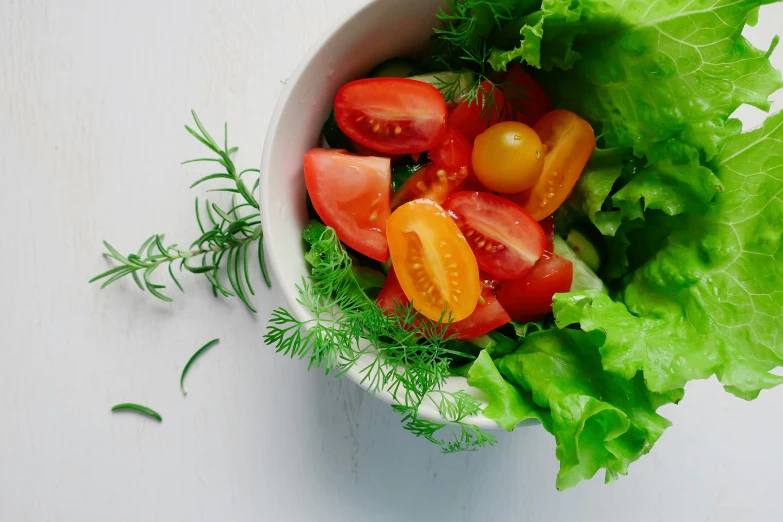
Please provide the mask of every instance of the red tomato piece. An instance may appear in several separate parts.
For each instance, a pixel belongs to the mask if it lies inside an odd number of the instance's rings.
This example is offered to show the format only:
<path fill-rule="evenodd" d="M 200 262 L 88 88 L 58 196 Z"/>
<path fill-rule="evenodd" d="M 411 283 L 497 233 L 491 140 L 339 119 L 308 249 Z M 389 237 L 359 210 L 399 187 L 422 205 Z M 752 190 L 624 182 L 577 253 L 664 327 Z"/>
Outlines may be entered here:
<path fill-rule="evenodd" d="M 482 284 L 482 291 L 477 305 L 472 314 L 465 319 L 451 324 L 447 330 L 446 336 L 454 335 L 456 339 L 470 339 L 486 334 L 495 329 L 508 323 L 511 319 L 509 315 L 503 308 L 498 301 L 491 287 L 486 285 Z"/>
<path fill-rule="evenodd" d="M 304 172 L 307 189 L 315 209 L 325 224 L 335 229 L 340 240 L 353 249 L 373 259 L 384 262 L 389 258 L 386 237 L 386 223 L 390 214 L 390 194 L 391 170 L 389 158 L 370 157 L 353 155 L 341 149 L 323 149 L 315 148 L 304 156 Z"/>
<path fill-rule="evenodd" d="M 450 197 L 444 206 L 465 236 L 475 255 L 480 269 L 500 279 L 518 279 L 531 270 L 543 254 L 546 241 L 546 237 L 542 228 L 530 215 L 517 205 L 494 194 L 478 192 L 457 192 Z"/>
<path fill-rule="evenodd" d="M 506 98 L 513 106 L 517 121 L 533 126 L 538 120 L 553 109 L 552 104 L 544 90 L 522 66 L 514 63 L 509 69 L 503 80 L 503 88 Z"/>
<path fill-rule="evenodd" d="M 539 222 L 545 234 L 546 240 L 543 257 L 547 258 L 551 257 L 554 253 L 554 243 L 555 225 L 553 216 L 550 216 Z"/>
<path fill-rule="evenodd" d="M 481 336 L 507 323 L 511 320 L 509 316 L 498 302 L 491 285 L 492 281 L 490 280 L 486 283 L 482 283 L 482 289 L 478 303 L 472 314 L 461 321 L 451 323 L 445 335 L 450 336 L 454 335 L 456 339 L 467 339 Z M 393 310 L 400 304 L 405 305 L 410 304 L 400 285 L 392 266 L 387 276 L 385 284 L 377 298 L 376 305 L 383 310 Z"/>
<path fill-rule="evenodd" d="M 446 126 L 447 108 L 439 89 L 423 82 L 400 78 L 371 78 L 349 82 L 338 91 L 335 101 L 335 118 L 340 129 L 351 139 L 371 149 L 388 154 L 406 154 L 430 150 L 436 143 Z"/>
<path fill-rule="evenodd" d="M 428 199 L 442 205 L 450 195 L 460 189 L 464 181 L 469 178 L 472 152 L 472 145 L 461 132 L 452 126 L 448 126 L 434 147 L 429 152 L 428 157 L 433 162 L 419 170 L 400 187 L 393 195 L 391 205 L 393 210 L 407 202 L 416 199 Z"/>
<path fill-rule="evenodd" d="M 471 141 L 486 130 L 490 126 L 501 121 L 502 110 L 505 105 L 505 98 L 501 90 L 488 81 L 481 82 L 477 99 L 472 102 L 463 101 L 452 111 L 449 117 L 449 124 L 455 127 Z"/>
<path fill-rule="evenodd" d="M 408 306 L 410 303 L 401 286 L 394 270 L 393 265 L 389 270 L 383 287 L 376 298 L 376 304 L 378 308 L 382 310 L 388 315 L 400 306 Z M 417 317 L 414 321 L 414 325 L 418 326 L 420 323 L 420 318 Z"/>
<path fill-rule="evenodd" d="M 553 296 L 558 293 L 569 292 L 573 278 L 573 266 L 571 262 L 554 254 L 551 258 L 542 258 L 527 275 L 519 279 L 505 281 L 501 282 L 497 294 L 497 299 L 512 319 L 521 322 L 535 321 L 551 313 Z"/>
<path fill-rule="evenodd" d="M 444 168 L 455 170 L 465 167 L 470 167 L 472 159 L 472 143 L 455 127 L 450 124 L 439 138 L 435 146 L 429 152 L 428 156 L 431 161 L 438 164 Z"/>

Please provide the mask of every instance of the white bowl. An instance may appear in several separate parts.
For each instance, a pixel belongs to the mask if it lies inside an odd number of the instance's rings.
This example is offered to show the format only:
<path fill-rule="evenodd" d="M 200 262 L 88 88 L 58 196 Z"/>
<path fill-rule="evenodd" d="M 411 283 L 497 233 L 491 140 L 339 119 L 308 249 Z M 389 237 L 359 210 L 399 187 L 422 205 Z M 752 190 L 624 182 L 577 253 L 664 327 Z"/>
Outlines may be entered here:
<path fill-rule="evenodd" d="M 290 312 L 300 320 L 312 319 L 312 315 L 299 304 L 296 288 L 309 273 L 303 255 L 301 232 L 309 220 L 306 209 L 303 170 L 303 154 L 319 144 L 321 126 L 331 111 L 337 90 L 348 82 L 362 77 L 387 58 L 415 54 L 427 48 L 442 0 L 374 0 L 358 11 L 348 16 L 326 32 L 304 58 L 288 81 L 278 102 L 268 129 L 261 167 L 260 202 L 268 264 L 274 276 L 274 287 L 284 293 Z M 443 388 L 454 391 L 462 389 L 481 399 L 481 393 L 468 386 L 465 377 L 451 377 Z M 436 421 L 443 421 L 433 403 L 424 403 L 419 410 L 419 417 Z M 485 429 L 497 429 L 496 423 L 481 415 L 467 420 Z M 347 373 L 347 377 L 367 389 L 366 383 L 362 383 L 358 368 L 366 365 L 360 363 Z M 387 403 L 392 403 L 392 395 L 382 390 L 374 395 Z"/>

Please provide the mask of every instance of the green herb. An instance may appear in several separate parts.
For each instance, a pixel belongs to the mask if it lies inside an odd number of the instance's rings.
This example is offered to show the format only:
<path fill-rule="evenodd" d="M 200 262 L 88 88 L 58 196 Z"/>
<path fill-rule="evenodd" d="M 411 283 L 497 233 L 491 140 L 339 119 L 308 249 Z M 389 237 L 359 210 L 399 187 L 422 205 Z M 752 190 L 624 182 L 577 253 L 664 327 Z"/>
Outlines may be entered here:
<path fill-rule="evenodd" d="M 102 281 L 102 288 L 130 275 L 142 291 L 146 289 L 154 296 L 166 302 L 173 300 L 161 291 L 167 286 L 152 281 L 151 277 L 160 266 L 167 265 L 168 273 L 176 287 L 185 292 L 175 274 L 174 268 L 196 274 L 203 274 L 211 284 L 214 295 L 238 296 L 251 311 L 256 311 L 247 294 L 254 295 L 249 270 L 250 247 L 255 241 L 258 260 L 265 283 L 271 288 L 271 283 L 266 267 L 263 248 L 263 232 L 258 211 L 259 205 L 252 195 L 259 185 L 258 176 L 250 190 L 243 177 L 248 174 L 260 174 L 258 169 L 237 170 L 231 158 L 238 148 L 228 146 L 227 126 L 224 127 L 224 144 L 221 148 L 207 131 L 193 110 L 196 129 L 186 126 L 187 131 L 217 156 L 188 160 L 182 164 L 198 162 L 217 163 L 224 170 L 201 177 L 192 184 L 191 188 L 212 180 L 230 180 L 233 186 L 213 189 L 209 192 L 224 192 L 232 194 L 232 205 L 227 209 L 207 200 L 203 211 L 197 197 L 195 201 L 196 219 L 201 235 L 186 248 L 180 248 L 175 244 L 166 245 L 162 234 L 154 234 L 144 242 L 136 253 L 124 255 L 107 242 L 103 242 L 107 250 L 104 255 L 114 261 L 116 266 L 92 278 L 90 282 Z M 227 288 L 221 276 L 224 271 L 231 289 Z"/>
<path fill-rule="evenodd" d="M 207 343 L 195 352 L 188 361 L 183 369 L 181 376 L 180 382 L 181 390 L 184 396 L 188 394 L 184 386 L 185 377 L 194 361 L 198 358 L 207 350 L 218 343 L 220 339 L 213 339 Z"/>
<path fill-rule="evenodd" d="M 153 418 L 159 422 L 162 422 L 162 418 L 160 414 L 153 410 L 147 407 L 138 404 L 130 403 L 124 403 L 113 406 L 111 409 L 112 412 L 123 411 L 131 411 L 139 413 Z"/>
<path fill-rule="evenodd" d="M 393 409 L 403 415 L 404 428 L 440 445 L 446 452 L 475 449 L 495 442 L 495 438 L 465 420 L 480 412 L 480 404 L 468 394 L 446 392 L 439 389 L 449 375 L 449 361 L 460 353 L 448 349 L 445 334 L 448 324 L 430 321 L 421 317 L 411 305 L 398 304 L 395 310 L 387 314 L 377 308 L 374 301 L 364 293 L 353 269 L 353 263 L 332 228 L 326 228 L 318 239 L 313 241 L 308 259 L 313 265 L 311 278 L 298 287 L 300 304 L 313 315 L 312 319 L 301 321 L 283 307 L 274 311 L 265 337 L 266 344 L 276 347 L 277 351 L 294 358 L 309 359 L 310 368 L 322 368 L 326 373 L 337 371 L 340 376 L 359 364 L 363 382 L 370 392 L 389 391 L 397 404 Z M 438 423 L 418 418 L 418 409 L 426 399 L 433 400 L 448 423 Z M 369 364 L 361 361 L 363 355 L 371 355 Z M 438 435 L 450 432 L 451 438 Z"/>

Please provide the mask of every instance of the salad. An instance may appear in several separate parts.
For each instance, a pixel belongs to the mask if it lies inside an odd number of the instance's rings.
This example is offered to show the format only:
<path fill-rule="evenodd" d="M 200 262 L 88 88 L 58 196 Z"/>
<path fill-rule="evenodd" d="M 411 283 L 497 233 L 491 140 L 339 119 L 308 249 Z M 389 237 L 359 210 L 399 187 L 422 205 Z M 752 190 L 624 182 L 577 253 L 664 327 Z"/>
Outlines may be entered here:
<path fill-rule="evenodd" d="M 782 365 L 783 225 L 783 114 L 772 114 L 760 129 L 744 133 L 732 114 L 743 103 L 770 110 L 769 96 L 783 86 L 780 73 L 768 61 L 778 40 L 767 50 L 757 50 L 740 34 L 747 23 L 753 24 L 763 0 L 676 0 L 661 2 L 617 0 L 457 0 L 442 12 L 427 55 L 392 58 L 339 90 L 323 130 L 323 142 L 302 159 L 311 223 L 302 231 L 312 276 L 299 287 L 300 302 L 314 317 L 302 322 L 285 309 L 274 311 L 265 342 L 328 372 L 358 368 L 370 392 L 389 391 L 408 431 L 455 451 L 495 444 L 494 436 L 479 429 L 471 419 L 481 413 L 509 431 L 523 421 L 535 419 L 556 438 L 560 490 L 605 470 L 608 483 L 650 450 L 671 423 L 655 410 L 683 398 L 686 382 L 716 376 L 728 392 L 748 400 L 783 381 L 773 370 Z M 443 388 L 447 377 L 464 376 L 480 397 Z M 417 412 L 422 404 L 434 404 L 446 422 L 422 419 Z"/>

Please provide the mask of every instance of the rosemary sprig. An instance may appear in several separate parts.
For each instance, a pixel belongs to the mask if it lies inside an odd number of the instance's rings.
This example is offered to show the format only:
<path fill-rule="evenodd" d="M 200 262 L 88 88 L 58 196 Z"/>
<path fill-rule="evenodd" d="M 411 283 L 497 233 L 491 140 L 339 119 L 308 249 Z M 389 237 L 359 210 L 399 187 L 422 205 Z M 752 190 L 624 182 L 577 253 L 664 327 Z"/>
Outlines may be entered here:
<path fill-rule="evenodd" d="M 192 184 L 191 188 L 212 180 L 230 180 L 233 186 L 210 189 L 210 192 L 226 192 L 232 194 L 232 204 L 227 210 L 208 199 L 203 211 L 200 207 L 199 198 L 195 199 L 195 216 L 201 235 L 186 248 L 179 248 L 176 244 L 166 245 L 162 234 L 152 234 L 135 253 L 124 255 L 107 242 L 105 255 L 117 265 L 93 278 L 89 282 L 102 281 L 102 288 L 130 275 L 142 291 L 146 290 L 159 299 L 168 302 L 173 300 L 162 292 L 167 286 L 152 281 L 152 276 L 159 267 L 166 265 L 171 279 L 179 291 L 185 291 L 176 276 L 174 268 L 196 274 L 203 274 L 210 283 L 215 297 L 219 294 L 225 297 L 236 296 L 252 311 L 257 312 L 247 294 L 254 295 L 249 269 L 251 244 L 258 243 L 252 257 L 257 257 L 266 286 L 272 287 L 266 267 L 263 246 L 263 232 L 258 211 L 259 206 L 252 194 L 259 186 L 260 170 L 252 168 L 238 171 L 231 158 L 238 149 L 228 145 L 227 124 L 224 128 L 224 142 L 222 148 L 211 136 L 201 122 L 196 113 L 192 111 L 196 129 L 186 125 L 186 130 L 215 155 L 182 162 L 186 164 L 197 162 L 217 163 L 223 170 L 201 177 Z M 250 190 L 244 178 L 248 174 L 256 174 L 256 179 Z M 221 273 L 226 275 L 230 289 L 224 284 Z"/>
<path fill-rule="evenodd" d="M 290 356 L 309 359 L 310 368 L 320 368 L 327 372 L 336 371 L 341 375 L 360 364 L 359 371 L 370 393 L 388 390 L 397 404 L 393 409 L 401 414 L 405 429 L 438 444 L 447 452 L 475 449 L 482 446 L 494 444 L 495 439 L 464 419 L 481 411 L 478 401 L 466 393 L 451 393 L 439 390 L 449 375 L 449 359 L 457 354 L 447 348 L 446 332 L 448 324 L 428 320 L 419 315 L 411 304 L 398 303 L 394 311 L 383 313 L 364 292 L 354 273 L 351 259 L 333 229 L 325 228 L 320 237 L 314 240 L 308 257 L 313 265 L 311 278 L 298 287 L 299 301 L 313 315 L 313 319 L 300 321 L 283 307 L 273 312 L 265 337 L 266 344 L 276 347 L 277 351 Z M 447 423 L 436 423 L 418 418 L 418 411 L 424 401 L 433 397 Z M 360 362 L 365 354 L 372 355 L 368 364 Z M 452 438 L 437 435 L 451 432 Z"/>
<path fill-rule="evenodd" d="M 194 362 L 197 359 L 206 351 L 210 348 L 218 343 L 220 339 L 213 339 L 197 350 L 191 357 L 188 361 L 183 369 L 181 376 L 180 383 L 181 390 L 184 395 L 188 395 L 184 385 L 185 376 L 186 376 L 191 366 Z"/>
<path fill-rule="evenodd" d="M 158 422 L 162 422 L 162 418 L 160 414 L 153 410 L 145 406 L 133 403 L 124 403 L 113 406 L 111 409 L 112 412 L 123 411 L 130 411 L 142 414 L 150 417 L 158 421 Z"/>

